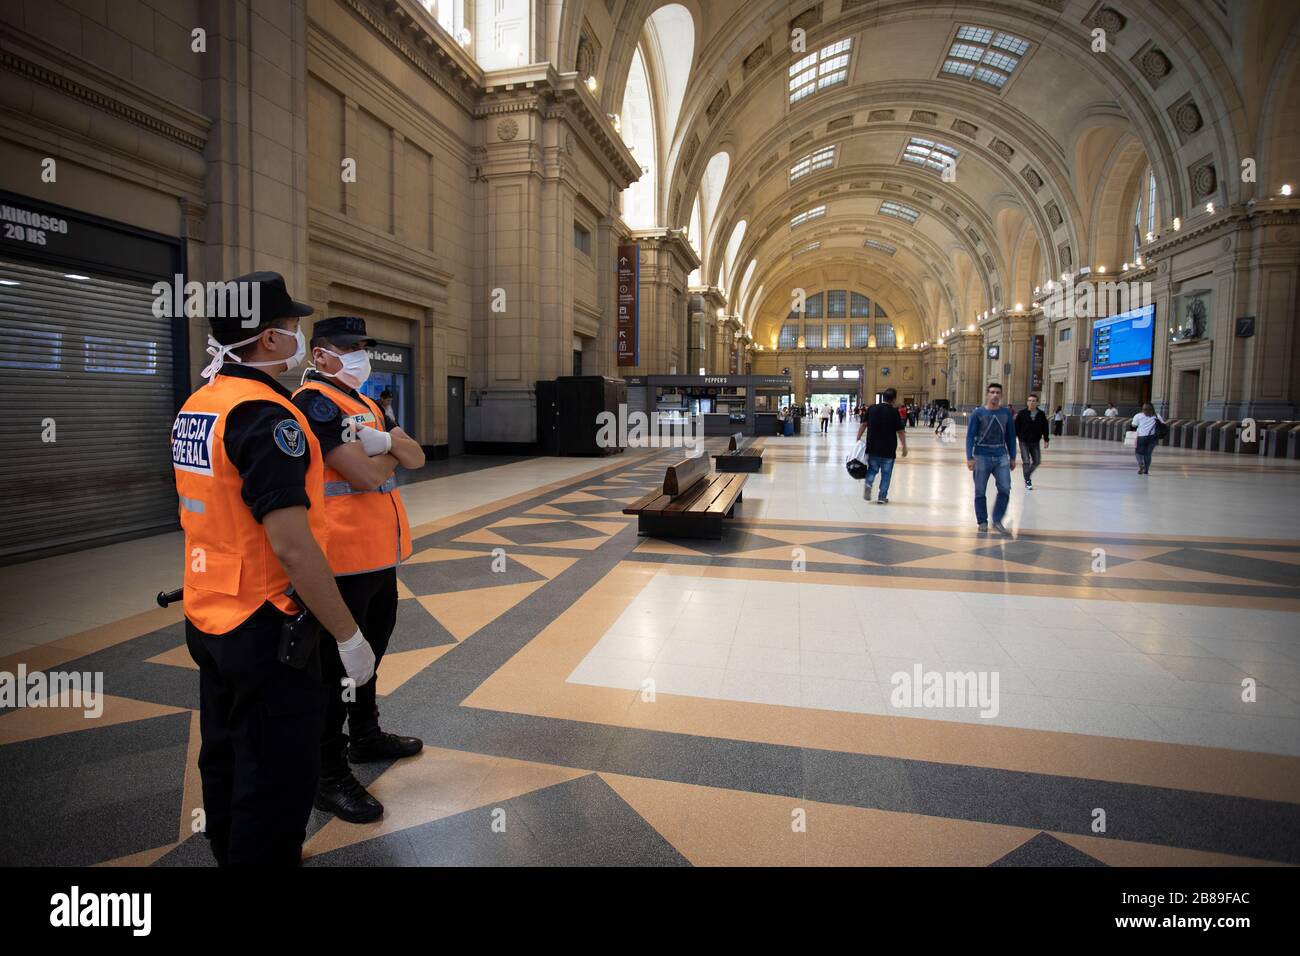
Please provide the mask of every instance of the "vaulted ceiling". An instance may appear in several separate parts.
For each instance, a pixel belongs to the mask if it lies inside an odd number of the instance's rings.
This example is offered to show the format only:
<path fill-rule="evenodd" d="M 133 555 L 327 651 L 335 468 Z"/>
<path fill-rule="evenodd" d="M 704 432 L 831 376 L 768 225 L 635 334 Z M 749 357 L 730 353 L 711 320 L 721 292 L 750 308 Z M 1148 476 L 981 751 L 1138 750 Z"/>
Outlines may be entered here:
<path fill-rule="evenodd" d="M 1209 200 L 1232 203 L 1243 199 L 1233 171 L 1255 124 L 1230 78 L 1245 52 L 1231 40 L 1245 32 L 1238 13 L 1218 0 L 1006 0 L 937 4 L 915 0 L 822 0 L 818 3 L 753 0 L 675 0 L 670 18 L 662 0 L 610 0 L 604 4 L 616 26 L 603 57 L 603 105 L 618 113 L 633 51 L 673 50 L 673 22 L 694 51 L 685 85 L 681 50 L 647 66 L 660 88 L 682 91 L 675 122 L 657 139 L 656 221 L 687 230 L 708 168 L 726 170 L 721 189 L 704 187 L 705 208 L 716 207 L 691 237 L 705 260 L 698 281 L 721 288 L 761 345 L 767 343 L 790 309 L 792 288 L 829 288 L 848 281 L 892 308 L 914 338 L 934 338 L 986 309 L 1026 301 L 1040 283 L 1083 265 L 1118 267 L 1132 253 L 1132 212 L 1148 166 L 1155 172 L 1162 223 Z M 1295 31 L 1297 4 L 1265 3 L 1281 29 Z M 809 94 L 798 96 L 808 56 L 827 48 Z M 745 225 L 730 268 L 722 268 L 738 224 Z M 792 178 L 792 166 L 808 155 L 817 159 L 806 174 Z M 951 176 L 933 158 L 957 153 Z M 924 141 L 914 153 L 921 162 L 903 161 L 914 138 Z M 1098 29 L 1105 30 L 1106 51 L 1095 50 Z M 680 29 L 688 13 L 694 30 Z M 792 228 L 793 217 L 814 213 Z"/>

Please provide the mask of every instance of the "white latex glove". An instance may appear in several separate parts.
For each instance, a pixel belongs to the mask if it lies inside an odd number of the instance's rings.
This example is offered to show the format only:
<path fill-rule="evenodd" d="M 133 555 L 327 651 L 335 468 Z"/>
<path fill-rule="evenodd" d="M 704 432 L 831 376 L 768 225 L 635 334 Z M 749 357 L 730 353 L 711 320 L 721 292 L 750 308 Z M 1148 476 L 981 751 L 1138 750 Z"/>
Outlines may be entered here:
<path fill-rule="evenodd" d="M 345 671 L 348 677 L 353 679 L 357 688 L 368 682 L 375 672 L 375 654 L 359 628 L 352 638 L 338 644 L 339 653 Z"/>
<path fill-rule="evenodd" d="M 374 457 L 391 451 L 392 445 L 392 436 L 388 433 L 369 426 L 361 426 L 358 430 L 359 439 L 367 456 Z"/>

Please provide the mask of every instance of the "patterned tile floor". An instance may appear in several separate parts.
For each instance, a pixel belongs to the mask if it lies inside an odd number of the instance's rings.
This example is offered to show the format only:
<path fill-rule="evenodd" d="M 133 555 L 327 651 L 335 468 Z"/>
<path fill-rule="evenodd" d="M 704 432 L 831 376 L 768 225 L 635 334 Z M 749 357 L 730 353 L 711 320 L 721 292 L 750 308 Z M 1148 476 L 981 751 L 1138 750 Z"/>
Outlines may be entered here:
<path fill-rule="evenodd" d="M 421 756 L 358 773 L 388 810 L 378 823 L 354 827 L 315 813 L 308 833 L 307 864 L 593 864 L 1172 865 L 1300 862 L 1300 536 L 1296 465 L 1160 449 L 1149 481 L 1119 444 L 1066 439 L 1053 446 L 1030 494 L 1015 475 L 1011 540 L 976 534 L 961 450 L 918 430 L 896 471 L 887 509 L 865 501 L 843 472 L 853 429 L 842 425 L 830 435 L 768 440 L 765 470 L 752 478 L 722 542 L 641 539 L 621 508 L 658 483 L 673 451 L 629 453 L 604 460 L 535 460 L 405 486 L 417 523 L 417 554 L 400 570 L 401 614 L 379 678 L 384 725 L 427 740 Z M 103 672 L 107 699 L 98 719 L 65 707 L 0 712 L 0 864 L 210 865 L 210 853 L 189 826 L 198 804 L 196 682 L 177 610 L 144 610 L 155 580 L 176 576 L 175 535 L 39 563 L 60 582 L 65 626 L 48 630 L 32 568 L 0 569 L 5 624 L 27 635 L 0 647 L 0 666 Z M 997 676 L 996 715 L 948 699 L 899 707 L 895 675 L 917 671 Z M 97 562 L 117 581 L 145 580 L 142 592 L 95 583 Z"/>

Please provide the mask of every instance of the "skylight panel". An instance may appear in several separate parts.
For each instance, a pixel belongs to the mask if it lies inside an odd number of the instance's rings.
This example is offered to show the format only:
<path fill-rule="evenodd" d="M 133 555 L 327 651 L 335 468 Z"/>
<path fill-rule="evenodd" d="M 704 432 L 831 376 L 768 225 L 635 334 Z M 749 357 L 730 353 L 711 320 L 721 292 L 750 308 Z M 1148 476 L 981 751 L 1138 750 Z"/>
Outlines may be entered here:
<path fill-rule="evenodd" d="M 832 167 L 834 160 L 835 147 L 825 147 L 802 157 L 790 167 L 789 180 L 791 184 L 809 173 Z"/>
<path fill-rule="evenodd" d="M 964 25 L 959 27 L 939 70 L 939 75 L 967 79 L 1001 91 L 1030 48 L 1028 41 L 1011 34 L 973 25 Z"/>
<path fill-rule="evenodd" d="M 920 211 L 891 200 L 887 200 L 881 203 L 880 213 L 894 217 L 913 224 L 919 219 Z"/>
<path fill-rule="evenodd" d="M 788 68 L 790 104 L 794 104 L 816 92 L 846 81 L 853 38 L 846 37 L 803 57 Z"/>
<path fill-rule="evenodd" d="M 911 137 L 901 157 L 902 161 L 927 167 L 941 174 L 960 157 L 960 153 L 955 148 L 923 138 Z"/>
<path fill-rule="evenodd" d="M 825 214 L 826 208 L 825 203 L 811 208 L 793 217 L 790 222 L 790 226 L 792 229 L 810 220 L 821 216 Z"/>

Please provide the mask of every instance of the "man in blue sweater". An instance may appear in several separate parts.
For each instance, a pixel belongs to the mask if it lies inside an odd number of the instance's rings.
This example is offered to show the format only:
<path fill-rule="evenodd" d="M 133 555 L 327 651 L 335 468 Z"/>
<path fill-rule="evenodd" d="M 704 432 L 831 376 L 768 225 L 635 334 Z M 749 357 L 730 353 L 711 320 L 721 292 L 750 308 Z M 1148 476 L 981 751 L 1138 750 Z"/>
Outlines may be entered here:
<path fill-rule="evenodd" d="M 986 488 L 990 474 L 994 477 L 997 491 L 992 520 L 994 529 L 1005 536 L 1010 534 L 1002 522 L 1008 506 L 1010 494 L 1010 473 L 1015 469 L 1016 437 L 1014 417 L 1009 409 L 1002 407 L 1003 388 L 999 383 L 989 383 L 986 392 L 986 404 L 971 413 L 966 436 L 967 468 L 973 472 L 975 489 L 974 506 L 980 533 L 989 529 L 986 496 Z"/>

